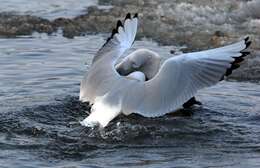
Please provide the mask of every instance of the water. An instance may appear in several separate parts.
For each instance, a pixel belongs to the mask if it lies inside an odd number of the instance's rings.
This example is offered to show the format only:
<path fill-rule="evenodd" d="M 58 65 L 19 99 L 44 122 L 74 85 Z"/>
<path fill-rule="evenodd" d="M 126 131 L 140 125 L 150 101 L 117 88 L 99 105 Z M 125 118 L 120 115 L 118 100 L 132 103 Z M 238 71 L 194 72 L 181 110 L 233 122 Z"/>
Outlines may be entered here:
<path fill-rule="evenodd" d="M 103 130 L 84 128 L 78 122 L 88 115 L 88 107 L 78 101 L 79 85 L 84 73 L 89 67 L 94 54 L 102 44 L 106 35 L 96 35 L 67 39 L 58 34 L 50 36 L 42 34 L 34 34 L 33 36 L 5 39 L 0 39 L 0 150 L 0 167 L 100 167 L 230 167 L 247 167 L 258 168 L 260 164 L 260 104 L 260 84 L 245 82 L 223 82 L 213 87 L 198 92 L 198 99 L 203 102 L 203 106 L 184 111 L 185 116 L 179 117 L 164 116 L 154 119 L 133 115 L 127 117 L 121 116 L 112 122 Z M 158 52 L 166 57 L 170 57 L 169 50 L 173 49 L 177 50 L 180 48 L 171 46 L 158 47 L 156 43 L 145 41 L 137 41 L 133 48 L 148 47 Z"/>
<path fill-rule="evenodd" d="M 14 12 L 18 14 L 25 14 L 39 16 L 44 18 L 51 19 L 51 20 L 56 18 L 61 17 L 71 18 L 79 15 L 85 13 L 87 7 L 92 5 L 96 5 L 97 4 L 97 0 L 57 0 L 53 1 L 47 0 L 35 0 L 31 1 L 25 0 L 1 0 L 0 3 L 1 3 L 0 8 L 0 12 Z"/>

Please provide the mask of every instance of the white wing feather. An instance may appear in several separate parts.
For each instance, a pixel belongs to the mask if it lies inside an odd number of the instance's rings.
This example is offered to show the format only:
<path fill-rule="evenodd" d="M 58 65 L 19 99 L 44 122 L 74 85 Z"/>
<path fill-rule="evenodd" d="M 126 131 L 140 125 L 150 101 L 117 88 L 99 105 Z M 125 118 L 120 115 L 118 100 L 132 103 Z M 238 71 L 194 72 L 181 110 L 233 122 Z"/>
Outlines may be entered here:
<path fill-rule="evenodd" d="M 133 105 L 137 107 L 128 106 L 126 101 L 123 103 L 123 107 L 128 107 L 122 110 L 128 114 L 130 111 L 138 113 L 148 117 L 153 117 L 160 116 L 178 109 L 188 100 L 195 95 L 196 92 L 200 89 L 211 86 L 218 83 L 228 69 L 229 69 L 236 58 L 243 56 L 242 50 L 246 49 L 249 44 L 246 40 L 227 46 L 215 49 L 207 50 L 206 51 L 184 54 L 170 58 L 163 64 L 159 72 L 152 80 L 145 82 L 141 89 L 130 90 L 127 96 L 132 97 L 125 100 L 135 100 L 142 95 L 143 100 Z M 139 90 L 143 90 L 141 94 Z"/>
<path fill-rule="evenodd" d="M 118 21 L 116 29 L 113 30 L 111 37 L 108 38 L 106 43 L 103 46 L 97 53 L 93 60 L 93 63 L 100 59 L 100 58 L 104 57 L 112 52 L 116 58 L 120 57 L 125 51 L 131 47 L 134 41 L 136 35 L 138 23 L 138 17 L 136 13 L 132 19 L 130 14 L 127 14 L 127 15 L 123 24 L 122 25 L 121 21 Z M 116 51 L 114 52 L 111 51 Z"/>
<path fill-rule="evenodd" d="M 132 19 L 130 14 L 127 14 L 123 25 L 121 21 L 118 21 L 116 29 L 113 30 L 111 37 L 109 37 L 107 41 L 97 53 L 94 58 L 90 69 L 84 76 L 83 80 L 81 81 L 80 92 L 80 100 L 84 102 L 88 102 L 93 103 L 96 97 L 101 96 L 105 94 L 112 89 L 116 82 L 118 82 L 119 75 L 114 73 L 114 64 L 119 57 L 128 49 L 131 47 L 134 41 L 137 29 L 138 19 L 137 13 Z"/>

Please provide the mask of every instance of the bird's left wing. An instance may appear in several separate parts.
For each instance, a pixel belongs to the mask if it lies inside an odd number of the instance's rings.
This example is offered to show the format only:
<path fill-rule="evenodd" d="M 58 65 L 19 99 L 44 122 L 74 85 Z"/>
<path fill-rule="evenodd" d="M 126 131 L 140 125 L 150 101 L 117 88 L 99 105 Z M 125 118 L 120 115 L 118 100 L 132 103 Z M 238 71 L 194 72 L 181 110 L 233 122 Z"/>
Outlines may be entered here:
<path fill-rule="evenodd" d="M 246 39 L 237 43 L 223 47 L 204 51 L 184 54 L 170 58 L 162 66 L 162 67 L 155 77 L 136 88 L 143 88 L 141 89 L 129 90 L 127 100 L 137 100 L 140 96 L 144 99 L 138 101 L 133 107 L 128 105 L 128 102 L 123 102 L 123 106 L 128 108 L 124 111 L 129 111 L 131 110 L 142 115 L 150 117 L 160 116 L 178 109 L 200 89 L 211 86 L 219 82 L 223 76 L 229 75 L 233 69 L 237 68 L 245 56 L 249 54 L 249 52 L 244 51 L 250 44 L 248 37 Z"/>
<path fill-rule="evenodd" d="M 115 29 L 113 29 L 111 36 L 107 39 L 106 43 L 101 47 L 95 56 L 92 63 L 94 63 L 99 60 L 107 56 L 108 55 L 114 54 L 114 57 L 120 57 L 125 51 L 131 47 L 135 39 L 136 34 L 137 32 L 138 20 L 138 16 L 137 12 L 132 18 L 130 13 L 128 13 L 125 18 L 124 22 L 123 23 L 119 20 Z"/>

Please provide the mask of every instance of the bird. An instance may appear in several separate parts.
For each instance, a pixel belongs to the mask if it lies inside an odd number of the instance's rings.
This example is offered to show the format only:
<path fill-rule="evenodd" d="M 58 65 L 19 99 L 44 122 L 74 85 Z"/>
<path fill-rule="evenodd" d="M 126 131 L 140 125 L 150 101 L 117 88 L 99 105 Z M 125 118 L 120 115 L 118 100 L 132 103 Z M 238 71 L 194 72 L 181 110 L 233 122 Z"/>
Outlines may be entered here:
<path fill-rule="evenodd" d="M 97 52 L 93 59 L 91 66 L 84 76 L 81 82 L 79 99 L 83 102 L 88 102 L 91 106 L 90 114 L 80 123 L 84 126 L 90 127 L 97 126 L 104 128 L 116 117 L 120 114 L 128 115 L 134 113 L 140 114 L 145 117 L 158 117 L 176 111 L 186 104 L 188 107 L 196 102 L 195 95 L 198 90 L 215 85 L 231 74 L 233 70 L 238 68 L 240 64 L 250 52 L 246 50 L 251 44 L 249 37 L 235 43 L 218 48 L 195 52 L 185 53 L 171 57 L 166 60 L 161 64 L 161 59 L 158 53 L 147 49 L 139 49 L 128 55 L 124 56 L 125 51 L 131 47 L 135 40 L 138 24 L 138 15 L 137 13 L 132 16 L 128 13 L 123 22 L 118 20 L 116 26 L 112 31 L 112 33 L 105 43 Z"/>

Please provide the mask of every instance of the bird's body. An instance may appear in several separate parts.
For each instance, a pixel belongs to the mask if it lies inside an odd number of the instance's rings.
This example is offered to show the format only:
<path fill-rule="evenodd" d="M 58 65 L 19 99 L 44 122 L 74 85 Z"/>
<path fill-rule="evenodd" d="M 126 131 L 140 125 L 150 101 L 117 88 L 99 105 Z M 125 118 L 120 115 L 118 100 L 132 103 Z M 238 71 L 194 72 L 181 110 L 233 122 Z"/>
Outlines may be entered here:
<path fill-rule="evenodd" d="M 133 43 L 137 29 L 137 14 L 133 18 L 128 14 L 123 25 L 119 20 L 116 28 L 108 40 L 95 56 L 91 67 L 81 83 L 80 94 L 80 100 L 92 104 L 91 114 L 81 123 L 86 126 L 91 126 L 95 124 L 100 124 L 103 128 L 114 118 L 121 113 L 127 115 L 133 113 L 137 113 L 147 117 L 154 117 L 163 115 L 176 110 L 195 95 L 198 90 L 207 87 L 211 86 L 219 82 L 224 76 L 229 74 L 233 69 L 237 68 L 238 63 L 242 61 L 244 56 L 249 54 L 243 51 L 251 44 L 247 39 L 231 45 L 215 49 L 204 51 L 184 54 L 170 58 L 160 66 L 160 58 L 158 54 L 145 49 L 134 52 L 128 56 L 121 62 L 116 65 L 117 62 L 122 55 Z"/>

